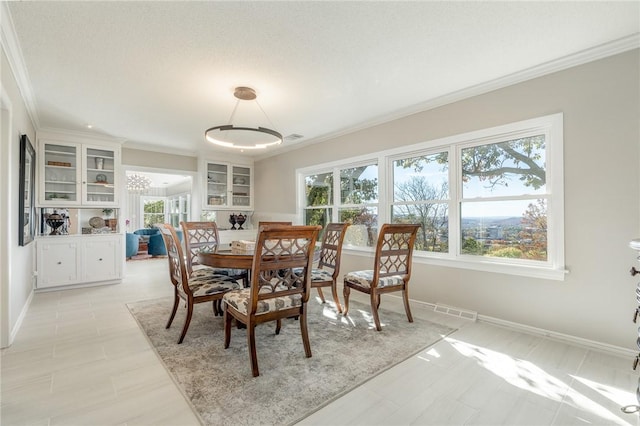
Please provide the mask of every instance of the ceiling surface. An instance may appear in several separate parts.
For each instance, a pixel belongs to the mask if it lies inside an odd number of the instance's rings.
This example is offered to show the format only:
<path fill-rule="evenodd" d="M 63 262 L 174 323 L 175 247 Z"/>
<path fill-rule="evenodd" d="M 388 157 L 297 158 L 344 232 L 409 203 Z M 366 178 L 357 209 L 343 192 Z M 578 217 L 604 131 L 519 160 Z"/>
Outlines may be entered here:
<path fill-rule="evenodd" d="M 432 107 L 457 94 L 598 46 L 638 35 L 640 24 L 640 2 L 628 2 L 309 2 L 303 1 L 281 2 L 33 2 L 6 2 L 25 70 L 18 70 L 29 90 L 22 90 L 37 128 L 69 129 L 123 138 L 126 146 L 191 153 L 218 150 L 237 154 L 229 148 L 215 148 L 203 138 L 206 128 L 228 123 L 236 101 L 232 93 L 236 86 L 254 87 L 266 116 L 257 112 L 249 119 L 284 134 L 285 143 L 267 152 L 245 151 L 243 155 L 263 156 L 322 140 Z M 303 136 L 295 141 L 286 137 L 295 134 Z"/>

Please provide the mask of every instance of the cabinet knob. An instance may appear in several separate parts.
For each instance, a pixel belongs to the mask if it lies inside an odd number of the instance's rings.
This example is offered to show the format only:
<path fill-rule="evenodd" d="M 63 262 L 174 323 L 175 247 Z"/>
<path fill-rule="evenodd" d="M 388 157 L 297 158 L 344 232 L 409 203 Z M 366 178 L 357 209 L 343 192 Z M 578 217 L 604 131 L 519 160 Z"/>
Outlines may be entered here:
<path fill-rule="evenodd" d="M 60 265 L 63 263 L 60 261 L 58 261 L 57 264 Z"/>
<path fill-rule="evenodd" d="M 632 276 L 636 276 L 635 275 L 640 273 L 639 269 L 638 271 L 635 267 L 632 267 L 630 271 L 629 271 Z"/>
<path fill-rule="evenodd" d="M 101 261 L 104 259 L 100 258 L 97 260 Z"/>

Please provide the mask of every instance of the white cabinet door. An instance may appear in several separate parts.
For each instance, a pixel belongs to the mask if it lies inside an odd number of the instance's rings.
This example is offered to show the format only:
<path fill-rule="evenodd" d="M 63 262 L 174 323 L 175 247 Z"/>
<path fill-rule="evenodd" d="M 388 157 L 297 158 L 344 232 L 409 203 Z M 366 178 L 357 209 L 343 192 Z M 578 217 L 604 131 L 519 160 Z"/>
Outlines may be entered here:
<path fill-rule="evenodd" d="M 120 145 L 114 144 L 92 144 L 65 142 L 59 135 L 56 139 L 44 137 L 40 139 L 39 159 L 38 188 L 40 206 L 68 207 L 84 206 L 99 207 L 118 207 L 120 156 Z"/>
<path fill-rule="evenodd" d="M 78 282 L 80 278 L 79 242 L 75 241 L 70 242 L 62 241 L 38 241 L 37 246 L 37 257 L 38 273 L 37 288 L 51 287 L 74 284 Z"/>
<path fill-rule="evenodd" d="M 82 203 L 85 205 L 108 206 L 117 206 L 118 200 L 118 173 L 120 161 L 120 154 L 119 150 L 103 146 L 96 146 L 82 145 L 83 158 L 82 179 Z"/>
<path fill-rule="evenodd" d="M 253 167 L 249 165 L 242 165 L 218 162 L 204 162 L 203 182 L 205 190 L 204 192 L 203 209 L 208 210 L 228 209 L 249 210 L 253 210 Z"/>
<path fill-rule="evenodd" d="M 124 258 L 123 249 L 123 234 L 107 234 L 105 235 L 93 235 L 40 237 L 37 241 L 37 267 L 38 273 L 37 288 L 43 288 L 100 282 L 114 282 L 122 279 Z"/>
<path fill-rule="evenodd" d="M 121 278 L 121 243 L 119 239 L 109 239 L 91 240 L 87 239 L 83 245 L 83 257 L 84 281 L 106 281 Z"/>
<path fill-rule="evenodd" d="M 79 205 L 81 202 L 81 159 L 79 153 L 81 147 L 77 144 L 58 142 L 44 142 L 40 144 L 39 161 L 39 203 L 44 206 L 49 205 L 53 205 L 62 207 L 69 205 Z"/>

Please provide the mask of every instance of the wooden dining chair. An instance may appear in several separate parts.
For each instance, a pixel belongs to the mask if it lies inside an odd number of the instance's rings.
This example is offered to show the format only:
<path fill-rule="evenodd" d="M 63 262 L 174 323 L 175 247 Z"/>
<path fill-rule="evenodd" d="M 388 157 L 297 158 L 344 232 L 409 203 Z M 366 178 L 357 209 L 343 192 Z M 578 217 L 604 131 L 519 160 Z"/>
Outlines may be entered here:
<path fill-rule="evenodd" d="M 228 292 L 223 296 L 225 329 L 225 348 L 229 347 L 233 319 L 242 324 L 246 325 L 246 329 L 252 373 L 254 377 L 259 376 L 255 337 L 255 326 L 270 321 L 277 321 L 276 334 L 280 332 L 281 320 L 287 318 L 298 318 L 306 357 L 312 357 L 307 327 L 306 307 L 309 296 L 314 248 L 321 226 L 293 226 L 280 228 L 260 228 L 257 239 L 253 262 L 250 288 Z M 274 347 L 274 352 L 282 349 Z"/>
<path fill-rule="evenodd" d="M 416 224 L 383 224 L 379 232 L 375 254 L 373 270 L 364 270 L 347 273 L 344 277 L 344 287 L 343 291 L 345 304 L 343 314 L 348 315 L 350 289 L 352 289 L 369 294 L 372 312 L 377 331 L 381 330 L 378 312 L 381 294 L 399 291 L 402 292 L 405 310 L 409 322 L 413 322 L 409 304 L 408 291 L 408 286 L 411 275 L 413 249 L 418 229 L 422 225 Z"/>
<path fill-rule="evenodd" d="M 181 299 L 186 302 L 187 310 L 187 316 L 178 343 L 179 345 L 183 341 L 191 321 L 194 305 L 199 303 L 212 302 L 215 314 L 218 305 L 217 303 L 223 296 L 227 292 L 241 288 L 241 284 L 228 275 L 206 274 L 191 276 L 188 273 L 183 250 L 175 230 L 171 224 L 156 224 L 161 231 L 166 248 L 169 265 L 170 280 L 174 286 L 174 303 L 170 317 L 165 328 L 170 328 Z"/>
<path fill-rule="evenodd" d="M 259 221 L 258 224 L 258 229 L 262 226 L 291 226 L 293 222 L 289 221 Z"/>
<path fill-rule="evenodd" d="M 350 224 L 348 223 L 328 223 L 325 228 L 317 267 L 312 268 L 311 281 L 311 287 L 316 288 L 322 303 L 326 303 L 322 290 L 323 287 L 330 287 L 337 311 L 341 314 L 342 308 L 338 297 L 337 286 L 337 281 L 340 270 L 340 264 L 343 240 L 345 236 L 346 230 Z"/>

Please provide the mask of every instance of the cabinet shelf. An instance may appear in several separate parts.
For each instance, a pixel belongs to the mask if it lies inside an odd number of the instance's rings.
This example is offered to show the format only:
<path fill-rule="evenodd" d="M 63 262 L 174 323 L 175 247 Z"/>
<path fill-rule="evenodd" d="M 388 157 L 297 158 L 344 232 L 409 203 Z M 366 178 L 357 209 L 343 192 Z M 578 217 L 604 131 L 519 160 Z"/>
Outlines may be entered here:
<path fill-rule="evenodd" d="M 75 152 L 64 151 L 52 150 L 45 150 L 44 152 L 45 154 L 60 155 L 74 157 L 76 156 Z"/>

